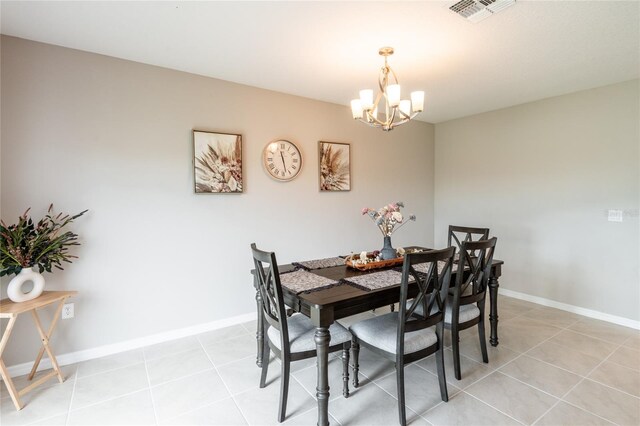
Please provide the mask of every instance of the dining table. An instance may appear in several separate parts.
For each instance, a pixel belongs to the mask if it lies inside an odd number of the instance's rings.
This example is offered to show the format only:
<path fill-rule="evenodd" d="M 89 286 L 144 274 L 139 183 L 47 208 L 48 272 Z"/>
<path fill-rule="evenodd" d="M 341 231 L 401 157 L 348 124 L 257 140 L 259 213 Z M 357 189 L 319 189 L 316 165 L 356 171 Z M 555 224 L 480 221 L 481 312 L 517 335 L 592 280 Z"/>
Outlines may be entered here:
<path fill-rule="evenodd" d="M 324 266 L 314 269 L 304 267 L 305 261 L 288 264 L 278 265 L 278 270 L 282 277 L 286 274 L 303 268 L 314 274 L 340 284 L 310 291 L 294 291 L 286 286 L 282 286 L 285 305 L 293 311 L 309 317 L 315 328 L 314 340 L 316 344 L 317 356 L 317 385 L 316 392 L 318 412 L 318 426 L 325 426 L 329 424 L 328 405 L 330 391 L 328 381 L 328 360 L 330 336 L 329 328 L 335 321 L 357 314 L 392 305 L 400 301 L 400 280 L 380 288 L 366 288 L 367 276 L 385 270 L 398 270 L 398 266 L 364 271 L 347 266 L 344 262 L 335 262 L 335 266 Z M 492 346 L 498 346 L 498 291 L 503 261 L 494 259 L 492 264 L 490 277 L 488 282 L 490 335 L 489 341 Z M 262 300 L 254 270 L 251 270 L 256 290 L 257 318 L 257 353 L 256 364 L 262 368 L 263 328 Z M 408 298 L 414 297 L 418 293 L 417 285 L 409 283 Z M 404 247 L 407 252 L 416 251 L 426 251 L 431 249 L 418 246 Z M 453 282 L 458 271 L 452 271 L 451 283 Z M 343 259 L 347 256 L 338 256 L 333 259 Z M 356 281 L 366 285 L 354 285 Z"/>

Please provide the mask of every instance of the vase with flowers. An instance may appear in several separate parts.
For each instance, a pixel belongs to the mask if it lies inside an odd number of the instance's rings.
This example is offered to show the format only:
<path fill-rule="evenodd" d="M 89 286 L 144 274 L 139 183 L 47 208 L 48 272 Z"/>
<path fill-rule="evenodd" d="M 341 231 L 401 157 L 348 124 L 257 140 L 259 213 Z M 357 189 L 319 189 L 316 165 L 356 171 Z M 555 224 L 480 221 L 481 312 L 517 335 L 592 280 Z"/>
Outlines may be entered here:
<path fill-rule="evenodd" d="M 389 204 L 384 206 L 377 210 L 370 208 L 362 208 L 362 215 L 368 215 L 375 223 L 383 235 L 384 239 L 383 247 L 380 251 L 380 259 L 385 260 L 392 259 L 397 257 L 397 251 L 392 247 L 391 240 L 391 235 L 401 227 L 405 225 L 409 221 L 415 221 L 417 216 L 410 214 L 407 221 L 400 210 L 405 205 L 400 201 L 398 202 Z"/>
<path fill-rule="evenodd" d="M 0 221 L 0 276 L 16 274 L 10 282 L 6 293 L 13 302 L 21 302 L 33 299 L 40 296 L 44 288 L 44 281 L 43 272 L 52 272 L 53 267 L 62 270 L 62 262 L 71 263 L 73 259 L 78 257 L 69 253 L 69 247 L 81 245 L 77 241 L 78 235 L 68 230 L 63 232 L 64 228 L 86 212 L 86 210 L 72 216 L 60 213 L 54 216 L 53 212 L 53 205 L 50 205 L 46 216 L 35 223 L 29 215 L 29 208 L 20 216 L 17 223 L 7 226 L 4 221 Z M 23 292 L 21 287 L 28 282 L 33 282 L 33 289 L 27 293 Z"/>

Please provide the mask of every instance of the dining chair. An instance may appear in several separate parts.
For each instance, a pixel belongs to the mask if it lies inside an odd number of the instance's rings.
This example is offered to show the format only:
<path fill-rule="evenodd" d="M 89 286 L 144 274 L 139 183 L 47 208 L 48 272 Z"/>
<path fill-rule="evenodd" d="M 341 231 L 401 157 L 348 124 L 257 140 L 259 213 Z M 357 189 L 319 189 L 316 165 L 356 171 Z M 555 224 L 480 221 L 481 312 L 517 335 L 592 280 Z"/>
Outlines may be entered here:
<path fill-rule="evenodd" d="M 484 228 L 472 227 L 449 225 L 448 232 L 448 237 L 447 246 L 455 246 L 460 254 L 462 248 L 461 245 L 463 241 L 470 241 L 487 240 L 489 237 L 490 228 Z"/>
<path fill-rule="evenodd" d="M 462 241 L 455 280 L 450 296 L 450 300 L 445 311 L 445 327 L 451 330 L 451 335 L 455 378 L 461 381 L 461 374 L 459 344 L 459 332 L 463 330 L 477 325 L 483 362 L 488 364 L 488 357 L 485 333 L 485 314 L 484 310 L 486 297 L 486 292 L 491 272 L 491 268 L 497 237 L 486 240 L 474 241 Z"/>
<path fill-rule="evenodd" d="M 281 361 L 281 383 L 278 422 L 283 422 L 285 418 L 290 374 L 290 362 L 316 357 L 316 345 L 314 340 L 315 328 L 309 318 L 299 313 L 287 316 L 275 253 L 259 250 L 253 242 L 251 246 L 258 286 L 262 297 L 262 312 L 257 313 L 263 315 L 263 335 L 262 368 L 260 382 L 260 388 L 265 388 L 271 350 Z M 351 345 L 351 335 L 348 330 L 338 323 L 333 323 L 329 329 L 331 338 L 329 352 L 335 352 L 342 349 L 343 375 L 343 395 L 346 399 L 349 395 L 349 352 Z"/>
<path fill-rule="evenodd" d="M 394 362 L 396 368 L 399 420 L 400 424 L 404 426 L 406 422 L 404 379 L 404 365 L 426 357 L 435 353 L 441 398 L 444 402 L 448 401 L 443 354 L 444 315 L 450 281 L 455 247 L 450 247 L 446 249 L 406 254 L 403 265 L 398 311 L 389 313 L 355 323 L 349 328 L 352 334 L 353 380 L 354 387 L 358 387 L 358 358 L 360 344 Z M 410 289 L 417 292 L 412 301 L 407 305 Z M 417 272 L 415 268 L 419 263 L 423 272 Z"/>

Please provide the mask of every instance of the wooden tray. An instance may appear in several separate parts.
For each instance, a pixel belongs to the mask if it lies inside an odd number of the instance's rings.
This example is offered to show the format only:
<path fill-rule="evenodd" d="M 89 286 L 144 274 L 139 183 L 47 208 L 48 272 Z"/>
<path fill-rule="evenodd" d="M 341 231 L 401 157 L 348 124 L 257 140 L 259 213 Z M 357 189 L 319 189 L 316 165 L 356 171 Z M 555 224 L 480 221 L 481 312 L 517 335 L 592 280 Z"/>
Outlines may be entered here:
<path fill-rule="evenodd" d="M 363 271 L 401 265 L 403 264 L 404 258 L 399 256 L 398 258 L 367 263 L 368 264 L 353 264 L 350 258 L 346 260 L 346 266 Z"/>

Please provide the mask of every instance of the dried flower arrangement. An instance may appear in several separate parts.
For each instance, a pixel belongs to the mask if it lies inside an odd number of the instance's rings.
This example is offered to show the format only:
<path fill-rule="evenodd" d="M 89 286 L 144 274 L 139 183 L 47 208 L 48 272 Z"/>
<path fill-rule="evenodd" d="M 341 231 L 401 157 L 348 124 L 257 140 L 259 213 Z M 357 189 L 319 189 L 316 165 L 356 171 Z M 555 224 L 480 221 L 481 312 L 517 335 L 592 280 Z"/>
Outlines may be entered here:
<path fill-rule="evenodd" d="M 390 236 L 401 227 L 407 223 L 404 217 L 400 211 L 401 208 L 404 208 L 404 203 L 400 201 L 386 205 L 377 210 L 369 208 L 362 208 L 362 215 L 367 215 L 375 222 L 379 229 L 385 237 Z M 409 221 L 416 221 L 416 216 L 412 213 L 408 218 Z"/>

